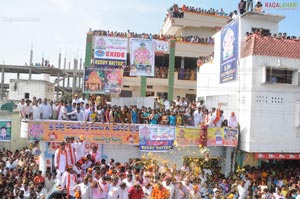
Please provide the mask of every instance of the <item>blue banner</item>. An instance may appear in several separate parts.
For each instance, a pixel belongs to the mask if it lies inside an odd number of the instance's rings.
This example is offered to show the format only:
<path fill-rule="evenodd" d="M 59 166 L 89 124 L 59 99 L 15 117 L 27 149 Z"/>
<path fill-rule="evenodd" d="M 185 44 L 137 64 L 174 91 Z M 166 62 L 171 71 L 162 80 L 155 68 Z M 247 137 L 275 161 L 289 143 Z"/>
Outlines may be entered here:
<path fill-rule="evenodd" d="M 237 22 L 233 21 L 233 22 L 224 27 L 224 28 L 221 32 L 221 43 L 220 64 L 220 83 L 230 82 L 228 81 L 236 80 L 237 72 L 238 49 L 238 33 L 239 25 Z"/>
<path fill-rule="evenodd" d="M 163 152 L 173 149 L 173 145 L 175 138 L 175 127 L 170 126 L 150 125 L 140 125 L 139 128 L 139 136 L 140 150 L 142 151 Z"/>
<path fill-rule="evenodd" d="M 11 141 L 12 132 L 11 127 L 12 124 L 11 121 L 9 121 L 1 120 L 0 123 L 0 141 Z"/>

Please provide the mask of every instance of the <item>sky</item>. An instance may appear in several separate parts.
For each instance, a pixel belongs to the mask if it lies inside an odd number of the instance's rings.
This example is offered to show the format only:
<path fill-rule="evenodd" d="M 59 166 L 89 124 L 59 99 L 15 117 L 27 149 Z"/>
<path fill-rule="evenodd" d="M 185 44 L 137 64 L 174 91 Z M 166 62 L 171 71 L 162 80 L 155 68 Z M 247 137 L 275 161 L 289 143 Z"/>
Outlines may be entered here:
<path fill-rule="evenodd" d="M 69 60 L 83 58 L 84 60 L 86 34 L 89 28 L 125 32 L 128 30 L 139 33 L 158 33 L 162 25 L 167 9 L 175 3 L 180 6 L 183 4 L 207 9 L 212 8 L 218 9 L 223 8 L 226 13 L 236 9 L 239 0 L 169 0 L 42 0 L 16 0 L 0 1 L 0 2 L 0 64 L 23 65 L 29 63 L 30 49 L 34 50 L 33 63 L 41 62 L 43 56 L 56 66 L 58 62 L 58 54 L 60 53 Z M 293 10 L 266 10 L 266 12 L 286 16 L 286 19 L 279 23 L 279 32 L 286 32 L 290 35 L 300 36 L 300 26 L 296 25 L 300 20 L 300 0 L 262 0 L 263 5 L 266 2 L 294 2 L 298 3 L 298 8 Z"/>

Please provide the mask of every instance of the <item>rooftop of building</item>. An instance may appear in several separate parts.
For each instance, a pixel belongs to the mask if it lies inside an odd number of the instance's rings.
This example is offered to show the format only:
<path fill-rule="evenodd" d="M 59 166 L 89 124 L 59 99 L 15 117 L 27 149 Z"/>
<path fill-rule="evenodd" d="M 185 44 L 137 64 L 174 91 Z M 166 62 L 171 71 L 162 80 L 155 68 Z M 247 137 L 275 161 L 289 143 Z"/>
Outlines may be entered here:
<path fill-rule="evenodd" d="M 296 59 L 300 59 L 300 40 L 298 39 L 289 39 L 274 37 L 266 36 L 262 36 L 254 34 L 244 40 L 241 47 L 241 58 L 248 57 L 246 56 L 253 55 L 263 56 L 280 57 Z"/>

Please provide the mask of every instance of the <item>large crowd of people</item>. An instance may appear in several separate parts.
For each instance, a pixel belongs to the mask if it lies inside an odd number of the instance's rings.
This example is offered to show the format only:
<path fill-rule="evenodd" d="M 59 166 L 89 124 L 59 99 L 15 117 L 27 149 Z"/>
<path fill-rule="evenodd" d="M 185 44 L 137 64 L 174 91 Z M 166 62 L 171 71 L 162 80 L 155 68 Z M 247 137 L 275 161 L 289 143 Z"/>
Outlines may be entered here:
<path fill-rule="evenodd" d="M 299 164 L 294 165 L 290 162 L 282 162 L 263 164 L 261 168 L 246 166 L 232 173 L 226 177 L 222 174 L 219 166 L 206 164 L 207 160 L 203 160 L 199 165 L 184 161 L 183 166 L 170 165 L 167 160 L 158 160 L 154 158 L 145 160 L 136 158 L 122 163 L 112 158 L 108 161 L 102 159 L 97 146 L 93 146 L 91 150 L 85 151 L 85 144 L 84 137 L 80 136 L 78 140 L 70 137 L 61 143 L 59 148 L 55 150 L 54 161 L 55 168 L 52 170 L 48 167 L 44 174 L 39 170 L 38 159 L 35 152 L 38 148 L 38 142 L 29 147 L 12 152 L 1 147 L 0 152 L 0 194 L 2 199 L 58 199 L 62 198 L 79 199 L 192 199 L 300 199 L 300 170 Z"/>
<path fill-rule="evenodd" d="M 222 8 L 219 10 L 213 8 L 207 9 L 201 8 L 199 7 L 182 5 L 182 7 L 180 7 L 176 4 L 174 3 L 168 10 L 167 17 L 179 18 L 183 18 L 184 16 L 184 12 L 190 12 L 202 14 L 211 15 L 224 16 L 228 16 L 228 14 L 224 12 L 223 8 Z"/>
<path fill-rule="evenodd" d="M 188 42 L 193 43 L 210 44 L 214 44 L 214 41 L 212 37 L 201 37 L 197 35 L 184 36 L 168 35 L 145 33 L 141 33 L 141 34 L 133 32 L 130 32 L 128 29 L 128 32 L 121 32 L 105 30 L 93 30 L 95 31 L 90 30 L 90 31 L 93 35 L 100 36 L 109 36 L 116 37 L 135 38 L 154 39 L 158 40 L 167 41 L 171 40 L 172 39 L 176 40 L 178 42 Z"/>
<path fill-rule="evenodd" d="M 27 119 L 40 120 L 40 119 L 47 120 L 53 119 L 56 120 L 64 120 L 86 122 L 117 123 L 140 124 L 153 124 L 185 126 L 198 126 L 203 123 L 207 124 L 210 127 L 216 127 L 227 126 L 235 128 L 238 126 L 237 117 L 233 111 L 228 117 L 225 117 L 220 104 L 218 108 L 211 108 L 210 110 L 204 105 L 199 102 L 192 101 L 188 98 L 178 96 L 175 101 L 169 101 L 165 98 L 159 96 L 155 99 L 153 107 L 137 107 L 136 105 L 132 105 L 121 107 L 120 106 L 107 104 L 107 99 L 100 95 L 91 95 L 88 100 L 83 94 L 80 99 L 77 93 L 74 98 L 68 102 L 66 101 L 56 101 L 55 104 L 52 100 L 32 98 L 32 102 L 30 99 L 22 99 L 18 106 L 18 108 L 21 118 Z"/>

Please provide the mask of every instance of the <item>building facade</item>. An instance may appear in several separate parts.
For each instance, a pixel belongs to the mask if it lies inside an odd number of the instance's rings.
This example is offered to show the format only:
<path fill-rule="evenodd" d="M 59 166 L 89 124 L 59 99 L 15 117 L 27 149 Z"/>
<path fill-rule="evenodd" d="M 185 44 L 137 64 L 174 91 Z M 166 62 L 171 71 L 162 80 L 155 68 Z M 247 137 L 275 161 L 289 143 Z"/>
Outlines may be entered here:
<path fill-rule="evenodd" d="M 285 18 L 281 16 L 256 13 L 246 13 L 235 20 L 239 25 L 238 33 L 239 37 L 238 48 L 239 50 L 237 62 L 236 79 L 223 83 L 220 80 L 222 69 L 222 65 L 221 61 L 223 40 L 222 39 L 222 30 L 214 36 L 215 40 L 215 55 L 213 64 L 206 64 L 201 67 L 198 75 L 197 96 L 204 99 L 208 107 L 212 107 L 219 103 L 222 103 L 225 116 L 227 116 L 233 111 L 237 114 L 240 126 L 240 143 L 239 147 L 243 152 L 252 154 L 257 159 L 291 159 L 298 157 L 300 150 L 299 142 L 300 138 L 299 129 L 299 94 L 300 45 L 299 41 L 290 39 L 254 34 L 247 37 L 246 32 L 250 33 L 258 29 L 265 31 L 272 34 L 278 34 L 278 22 Z M 273 154 L 284 154 L 279 156 Z M 268 154 L 267 158 L 264 154 Z"/>

